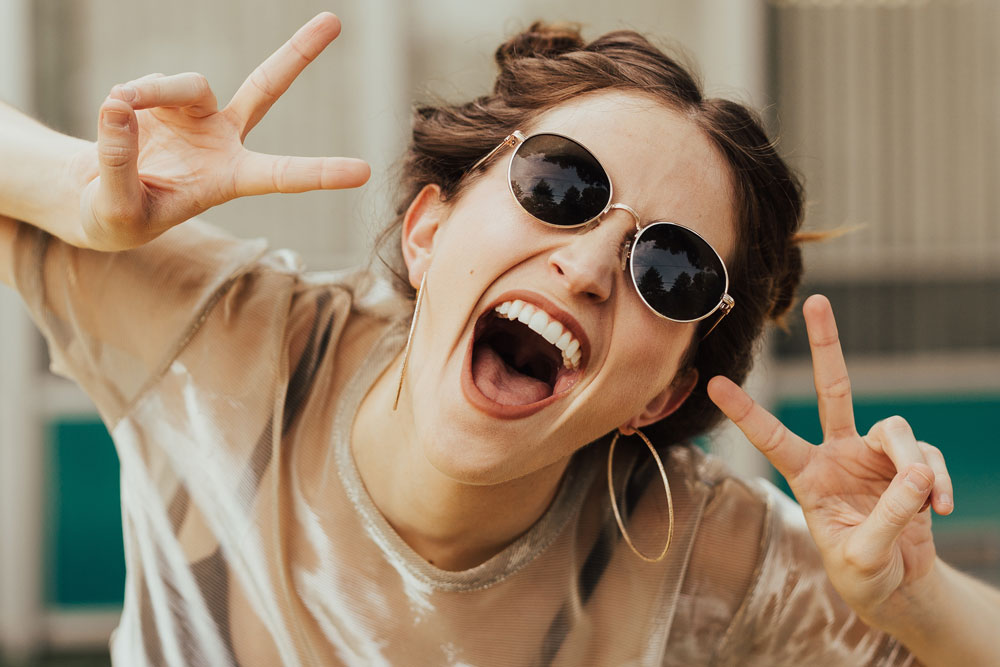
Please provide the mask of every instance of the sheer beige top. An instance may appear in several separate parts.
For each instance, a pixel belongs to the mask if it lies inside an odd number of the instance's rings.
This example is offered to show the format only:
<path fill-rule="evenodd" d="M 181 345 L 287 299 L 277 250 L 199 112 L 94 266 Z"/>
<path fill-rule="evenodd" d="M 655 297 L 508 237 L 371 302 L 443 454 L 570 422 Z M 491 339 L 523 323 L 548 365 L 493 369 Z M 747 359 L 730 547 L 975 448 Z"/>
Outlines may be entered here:
<path fill-rule="evenodd" d="M 608 442 L 593 442 L 576 455 L 550 508 L 530 530 L 490 560 L 466 572 L 441 571 L 420 558 L 394 532 L 370 500 L 352 460 L 348 439 L 355 410 L 371 383 L 400 350 L 405 336 L 406 305 L 367 272 L 306 274 L 288 251 L 268 252 L 263 241 L 238 241 L 194 220 L 133 251 L 106 254 L 74 248 L 24 224 L 17 237 L 16 285 L 47 342 L 53 371 L 74 379 L 92 397 L 115 442 L 121 465 L 121 496 L 127 574 L 122 618 L 110 644 L 116 665 L 292 665 L 906 665 L 912 661 L 894 639 L 864 626 L 831 589 L 796 505 L 765 481 L 742 481 L 694 447 L 673 447 L 665 459 L 677 512 L 673 545 L 664 561 L 651 565 L 636 558 L 620 538 L 610 509 L 602 467 Z M 640 452 L 620 445 L 618 492 L 631 533 L 645 552 L 656 552 L 665 531 L 661 484 Z"/>

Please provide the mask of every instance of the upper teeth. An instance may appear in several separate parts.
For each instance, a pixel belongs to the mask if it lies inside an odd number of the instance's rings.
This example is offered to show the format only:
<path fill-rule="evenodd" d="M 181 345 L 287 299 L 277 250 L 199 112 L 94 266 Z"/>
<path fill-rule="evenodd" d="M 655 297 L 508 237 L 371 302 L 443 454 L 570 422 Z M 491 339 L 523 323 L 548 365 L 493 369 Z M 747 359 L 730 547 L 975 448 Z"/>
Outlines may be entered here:
<path fill-rule="evenodd" d="M 510 320 L 517 320 L 523 323 L 561 351 L 563 363 L 566 368 L 576 370 L 579 366 L 582 354 L 579 341 L 559 322 L 551 317 L 543 310 L 533 305 L 520 300 L 503 302 L 495 308 L 496 312 Z"/>

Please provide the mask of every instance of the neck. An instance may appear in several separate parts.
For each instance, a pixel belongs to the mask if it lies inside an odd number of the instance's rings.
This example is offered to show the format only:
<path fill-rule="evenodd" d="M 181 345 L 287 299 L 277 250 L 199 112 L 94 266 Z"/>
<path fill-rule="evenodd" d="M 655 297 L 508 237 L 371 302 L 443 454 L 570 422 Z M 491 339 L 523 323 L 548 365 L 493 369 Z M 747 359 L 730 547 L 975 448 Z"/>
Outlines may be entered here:
<path fill-rule="evenodd" d="M 419 555 L 437 568 L 458 571 L 479 565 L 498 553 L 530 528 L 543 514 L 553 499 L 568 461 L 564 460 L 523 477 L 499 484 L 475 485 L 459 482 L 443 474 L 426 459 L 421 442 L 415 437 L 409 400 L 405 390 L 395 413 L 392 408 L 400 361 L 396 360 L 382 375 L 362 402 L 353 428 L 351 446 L 360 476 L 375 505 L 404 541 Z"/>

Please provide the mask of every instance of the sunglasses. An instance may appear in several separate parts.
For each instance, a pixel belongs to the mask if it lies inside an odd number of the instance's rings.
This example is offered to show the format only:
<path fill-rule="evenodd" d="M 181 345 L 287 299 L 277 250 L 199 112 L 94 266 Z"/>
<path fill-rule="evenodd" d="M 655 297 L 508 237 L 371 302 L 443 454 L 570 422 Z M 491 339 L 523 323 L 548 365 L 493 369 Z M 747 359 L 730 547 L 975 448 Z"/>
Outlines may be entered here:
<path fill-rule="evenodd" d="M 472 167 L 473 173 L 506 148 L 515 147 L 508 168 L 508 187 L 515 200 L 528 214 L 546 225 L 568 229 L 582 227 L 599 219 L 613 209 L 623 209 L 635 218 L 637 232 L 623 260 L 623 269 L 627 266 L 633 284 L 643 302 L 657 315 L 675 322 L 698 322 L 718 312 L 717 319 L 705 335 L 709 333 L 734 306 L 734 300 L 728 293 L 728 274 L 723 260 L 713 247 L 695 231 L 674 222 L 656 221 L 640 227 L 638 213 L 623 203 L 613 203 L 611 178 L 595 156 L 579 142 L 559 134 L 543 133 L 527 136 L 516 130 Z"/>

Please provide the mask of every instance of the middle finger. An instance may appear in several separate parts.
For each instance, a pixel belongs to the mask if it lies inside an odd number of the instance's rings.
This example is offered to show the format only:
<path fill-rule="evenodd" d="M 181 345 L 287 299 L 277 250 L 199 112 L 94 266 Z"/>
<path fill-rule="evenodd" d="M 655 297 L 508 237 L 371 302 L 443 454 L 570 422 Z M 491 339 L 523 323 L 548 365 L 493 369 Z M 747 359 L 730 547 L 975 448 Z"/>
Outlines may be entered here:
<path fill-rule="evenodd" d="M 825 440 L 843 436 L 852 436 L 856 433 L 850 382 L 832 309 L 828 300 L 820 295 L 812 295 L 805 303 L 803 307 L 813 364 L 814 382 L 817 395 L 820 418 Z"/>
<path fill-rule="evenodd" d="M 340 32 L 340 20 L 334 15 L 325 11 L 315 17 L 303 26 L 285 43 L 254 70 L 237 91 L 226 108 L 234 113 L 241 128 L 241 139 L 245 137 L 298 76 Z"/>
<path fill-rule="evenodd" d="M 869 448 L 876 452 L 886 455 L 892 462 L 897 472 L 903 470 L 908 466 L 917 463 L 929 464 L 919 445 L 909 424 L 904 418 L 897 415 L 882 420 L 873 425 L 864 441 Z"/>

